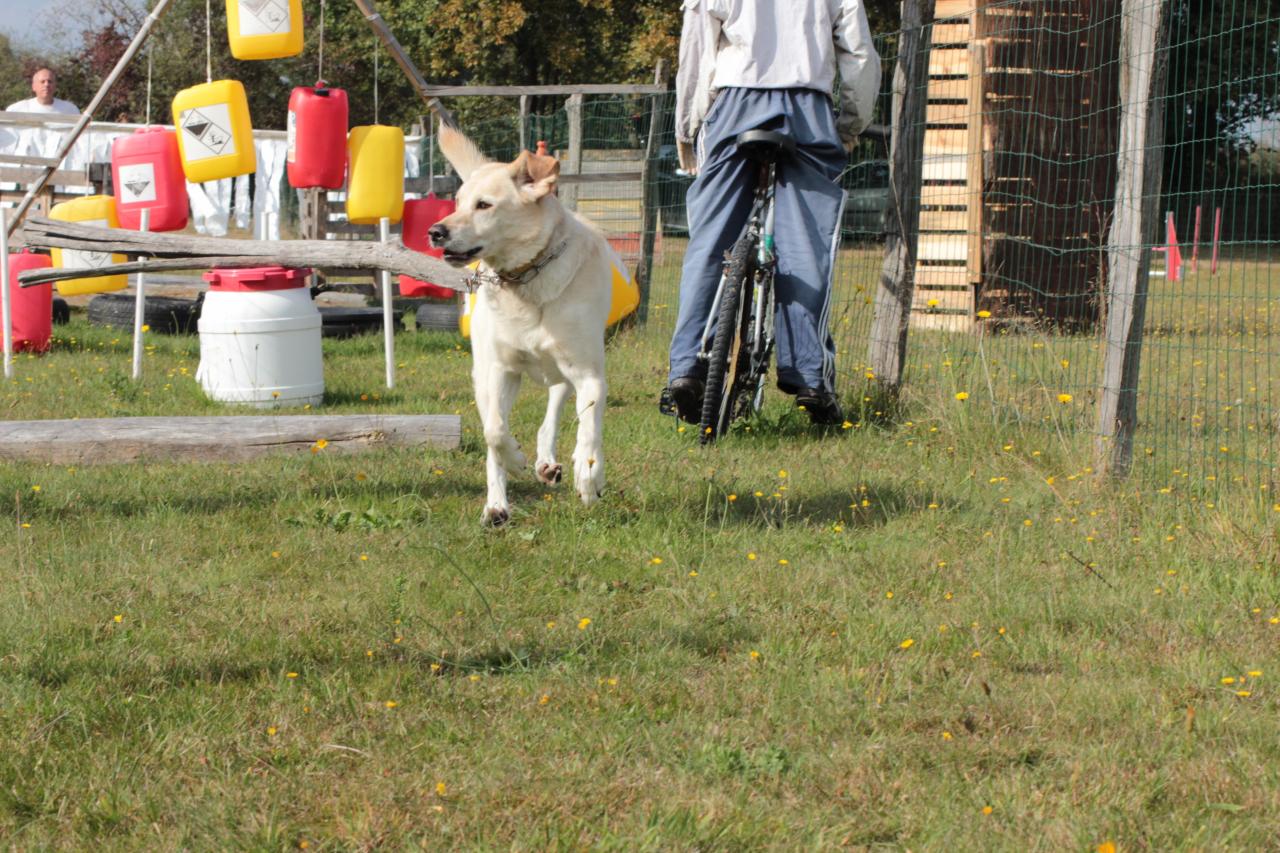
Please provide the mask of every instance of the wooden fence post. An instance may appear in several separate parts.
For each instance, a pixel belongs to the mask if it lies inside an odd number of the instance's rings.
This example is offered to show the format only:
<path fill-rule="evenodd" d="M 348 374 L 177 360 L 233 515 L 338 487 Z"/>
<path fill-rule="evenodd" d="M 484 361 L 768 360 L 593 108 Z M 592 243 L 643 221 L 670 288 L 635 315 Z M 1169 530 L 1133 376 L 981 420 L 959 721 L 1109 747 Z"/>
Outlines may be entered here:
<path fill-rule="evenodd" d="M 881 387 L 895 394 L 901 384 L 907 344 L 908 324 L 913 292 L 918 243 L 920 200 L 931 32 L 935 6 L 934 0 L 903 0 L 899 52 L 893 83 L 893 110 L 890 164 L 890 205 L 884 261 L 878 284 L 868 357 L 870 368 Z"/>
<path fill-rule="evenodd" d="M 1124 477 L 1131 469 L 1136 422 L 1142 336 L 1149 279 L 1152 240 L 1161 223 L 1160 198 L 1163 165 L 1164 97 L 1168 66 L 1166 47 L 1169 21 L 1166 0 L 1123 0 L 1120 65 L 1121 123 L 1118 146 L 1117 185 L 1114 217 L 1109 238 L 1105 361 L 1095 453 L 1096 468 L 1115 477 Z"/>
<path fill-rule="evenodd" d="M 571 94 L 567 100 L 566 106 L 568 122 L 568 147 L 566 168 L 562 170 L 566 175 L 581 175 L 583 156 L 583 94 Z M 571 210 L 577 210 L 578 188 L 576 182 L 567 182 L 558 190 L 562 203 Z"/>
<path fill-rule="evenodd" d="M 642 193 L 642 213 L 640 257 L 637 265 L 636 278 L 640 296 L 636 320 L 642 325 L 647 324 L 658 215 L 658 188 L 656 162 L 666 117 L 665 103 L 667 97 L 664 93 L 650 96 L 650 122 L 641 177 Z M 654 83 L 665 84 L 665 63 L 660 59 L 655 68 Z"/>

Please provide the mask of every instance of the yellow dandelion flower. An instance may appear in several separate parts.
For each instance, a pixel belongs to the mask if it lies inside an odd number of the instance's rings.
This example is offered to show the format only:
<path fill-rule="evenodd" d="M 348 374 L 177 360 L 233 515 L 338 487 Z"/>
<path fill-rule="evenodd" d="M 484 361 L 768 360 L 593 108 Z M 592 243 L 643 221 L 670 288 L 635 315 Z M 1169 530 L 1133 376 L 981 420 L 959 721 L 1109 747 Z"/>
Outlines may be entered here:
<path fill-rule="evenodd" d="M 953 734 L 949 731 L 943 731 L 942 736 L 942 740 L 949 741 L 953 740 Z"/>
<path fill-rule="evenodd" d="M 727 496 L 727 500 L 730 502 L 734 502 L 738 499 L 736 494 L 731 494 Z"/>
<path fill-rule="evenodd" d="M 891 591 L 886 591 L 885 595 L 886 599 L 891 599 L 895 596 L 894 595 L 893 591 L 889 590 Z"/>
<path fill-rule="evenodd" d="M 968 399 L 970 395 L 966 392 L 962 391 L 958 392 L 954 395 L 956 400 L 962 402 Z"/>
<path fill-rule="evenodd" d="M 698 572 L 695 570 L 691 570 L 688 574 L 689 577 L 694 578 L 698 577 Z"/>
<path fill-rule="evenodd" d="M 658 556 L 653 556 L 649 562 L 654 565 L 658 565 L 663 562 L 662 558 Z"/>
<path fill-rule="evenodd" d="M 578 625 L 578 630 L 585 630 L 593 622 L 589 617 L 584 617 L 579 620 Z"/>
<path fill-rule="evenodd" d="M 482 677 L 478 674 L 472 674 L 469 676 L 469 680 L 474 683 L 474 682 L 478 682 Z"/>
<path fill-rule="evenodd" d="M 1235 683 L 1236 679 L 1233 677 L 1224 677 L 1220 679 L 1220 683 L 1224 685 L 1230 685 Z"/>
<path fill-rule="evenodd" d="M 911 638 L 907 638 L 900 643 L 899 646 L 902 649 L 908 649 L 912 647 L 915 641 Z"/>
<path fill-rule="evenodd" d="M 987 310 L 979 310 L 976 316 L 981 319 L 987 319 L 992 316 L 991 312 Z"/>
<path fill-rule="evenodd" d="M 784 558 L 785 559 L 779 559 L 778 562 L 779 565 L 784 566 L 789 565 L 789 561 L 788 560 Z"/>
<path fill-rule="evenodd" d="M 1247 698 L 1251 696 L 1251 692 L 1247 690 L 1239 690 L 1235 692 L 1236 696 L 1240 698 Z"/>
<path fill-rule="evenodd" d="M 369 558 L 367 554 L 360 554 L 358 558 L 362 561 L 368 561 Z"/>
<path fill-rule="evenodd" d="M 277 733 L 277 728 L 274 726 L 269 726 L 266 730 L 267 736 L 275 736 Z"/>
<path fill-rule="evenodd" d="M 1262 676 L 1263 672 L 1260 670 L 1251 670 L 1246 674 L 1252 678 L 1257 678 Z"/>
<path fill-rule="evenodd" d="M 989 805 L 982 807 L 982 814 L 988 816 L 993 813 L 993 807 Z"/>
<path fill-rule="evenodd" d="M 39 485 L 32 485 L 31 490 L 32 491 L 37 493 L 41 491 L 41 486 Z"/>
<path fill-rule="evenodd" d="M 1068 393 L 1060 393 L 1057 397 L 1059 403 L 1064 404 L 1070 404 L 1073 400 L 1073 396 Z"/>
<path fill-rule="evenodd" d="M 447 788 L 446 784 L 442 781 L 436 783 L 435 789 L 436 795 L 440 797 L 445 797 L 447 794 Z"/>
<path fill-rule="evenodd" d="M 549 694 L 542 694 L 539 699 L 539 705 L 546 705 L 550 702 L 550 698 Z"/>
<path fill-rule="evenodd" d="M 291 672 L 286 673 L 286 678 L 290 679 L 294 679 L 298 678 L 299 673 L 291 671 Z"/>
<path fill-rule="evenodd" d="M 755 561 L 757 558 L 757 554 L 754 552 L 749 552 L 745 557 L 750 561 Z"/>
<path fill-rule="evenodd" d="M 751 650 L 749 655 L 752 660 L 759 660 L 761 656 L 760 652 L 755 650 Z"/>
<path fill-rule="evenodd" d="M 117 614 L 113 616 L 113 621 L 118 624 L 122 622 L 124 618 L 122 614 Z"/>

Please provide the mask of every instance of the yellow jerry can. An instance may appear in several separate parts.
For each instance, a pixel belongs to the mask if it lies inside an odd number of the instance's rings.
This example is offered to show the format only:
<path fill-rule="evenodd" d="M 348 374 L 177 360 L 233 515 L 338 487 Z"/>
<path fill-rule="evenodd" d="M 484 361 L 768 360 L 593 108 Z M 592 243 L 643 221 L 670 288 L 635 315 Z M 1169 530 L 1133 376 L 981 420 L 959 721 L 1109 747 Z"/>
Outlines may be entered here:
<path fill-rule="evenodd" d="M 612 296 L 610 309 L 607 321 L 607 327 L 612 327 L 636 311 L 638 307 L 640 296 L 638 287 L 621 257 L 611 249 L 612 285 Z M 462 294 L 463 308 L 459 316 L 459 330 L 464 338 L 470 338 L 470 316 L 474 307 L 476 293 Z M 475 270 L 479 264 L 470 264 L 467 268 Z"/>
<path fill-rule="evenodd" d="M 183 89 L 174 97 L 172 109 L 184 174 L 189 181 L 197 183 L 233 177 L 254 172 L 257 167 L 248 102 L 243 84 L 235 80 L 220 80 Z"/>
<path fill-rule="evenodd" d="M 118 228 L 119 224 L 114 197 L 109 195 L 93 195 L 57 204 L 51 210 L 49 215 L 51 219 L 88 225 Z M 98 268 L 117 263 L 123 263 L 127 260 L 124 255 L 68 249 L 52 248 L 52 266 L 64 268 Z M 129 282 L 126 274 L 72 279 L 57 282 L 58 293 L 65 296 L 99 293 L 124 289 Z"/>
<path fill-rule="evenodd" d="M 404 203 L 404 174 L 405 144 L 403 131 L 398 127 L 371 125 L 352 128 L 348 138 L 349 163 L 346 208 L 348 221 L 354 224 L 377 224 L 382 217 L 388 217 L 393 224 L 399 222 L 403 215 Z"/>
<path fill-rule="evenodd" d="M 301 0 L 226 0 L 228 38 L 232 55 L 240 60 L 262 60 L 296 56 L 303 51 L 303 20 Z"/>

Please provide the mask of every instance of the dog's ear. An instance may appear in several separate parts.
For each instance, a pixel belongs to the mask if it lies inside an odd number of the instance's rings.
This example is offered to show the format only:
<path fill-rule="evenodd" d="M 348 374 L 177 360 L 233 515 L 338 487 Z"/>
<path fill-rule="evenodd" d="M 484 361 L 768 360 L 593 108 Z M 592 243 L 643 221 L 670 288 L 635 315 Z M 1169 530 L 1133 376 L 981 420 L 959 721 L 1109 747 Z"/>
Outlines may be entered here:
<path fill-rule="evenodd" d="M 464 183 L 476 168 L 492 161 L 483 154 L 469 138 L 459 131 L 442 123 L 440 127 L 439 140 L 441 152 L 458 173 Z"/>
<path fill-rule="evenodd" d="M 519 156 L 509 167 L 513 179 L 520 191 L 537 200 L 556 190 L 561 163 L 555 158 L 547 155 L 535 154 L 526 150 L 521 152 Z"/>

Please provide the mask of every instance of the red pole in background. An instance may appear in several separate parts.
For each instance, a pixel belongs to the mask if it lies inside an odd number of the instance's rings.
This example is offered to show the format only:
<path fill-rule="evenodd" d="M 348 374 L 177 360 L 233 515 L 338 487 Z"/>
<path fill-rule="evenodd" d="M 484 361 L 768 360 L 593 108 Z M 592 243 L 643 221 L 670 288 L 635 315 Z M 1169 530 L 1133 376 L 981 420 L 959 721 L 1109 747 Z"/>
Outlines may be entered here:
<path fill-rule="evenodd" d="M 1202 227 L 1202 205 L 1197 205 L 1196 211 L 1192 253 L 1190 267 L 1193 274 L 1197 272 L 1199 247 L 1201 241 Z"/>
<path fill-rule="evenodd" d="M 1212 253 L 1211 272 L 1212 276 L 1217 274 L 1219 263 L 1219 250 L 1221 230 L 1222 210 L 1219 206 L 1215 211 L 1215 218 L 1213 244 Z"/>
<path fill-rule="evenodd" d="M 1166 279 L 1171 282 L 1177 282 L 1181 280 L 1182 257 L 1178 243 L 1173 213 L 1169 211 L 1167 215 Z"/>

